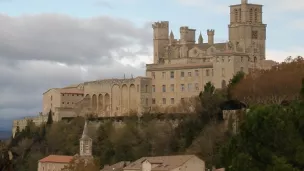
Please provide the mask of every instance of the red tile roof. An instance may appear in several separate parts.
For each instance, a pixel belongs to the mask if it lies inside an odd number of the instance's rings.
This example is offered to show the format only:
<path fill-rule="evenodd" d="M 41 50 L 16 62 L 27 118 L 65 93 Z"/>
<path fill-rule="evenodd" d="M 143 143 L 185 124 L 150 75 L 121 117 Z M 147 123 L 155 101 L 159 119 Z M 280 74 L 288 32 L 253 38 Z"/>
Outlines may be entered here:
<path fill-rule="evenodd" d="M 55 155 L 50 155 L 38 161 L 40 162 L 44 162 L 57 163 L 69 163 L 73 158 L 73 156 L 56 155 Z"/>
<path fill-rule="evenodd" d="M 61 90 L 60 88 L 60 93 L 71 94 L 84 94 L 84 91 L 77 88 L 62 88 Z"/>

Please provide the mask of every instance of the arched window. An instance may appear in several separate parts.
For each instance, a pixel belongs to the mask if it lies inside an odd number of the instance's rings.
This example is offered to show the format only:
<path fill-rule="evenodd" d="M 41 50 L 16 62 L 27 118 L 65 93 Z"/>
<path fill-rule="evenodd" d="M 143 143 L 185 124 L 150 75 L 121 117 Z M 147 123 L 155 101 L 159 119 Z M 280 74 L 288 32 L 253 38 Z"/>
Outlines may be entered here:
<path fill-rule="evenodd" d="M 253 20 L 253 9 L 252 8 L 250 9 L 249 18 L 250 22 L 254 21 Z"/>
<path fill-rule="evenodd" d="M 254 15 L 255 21 L 256 22 L 258 22 L 258 9 L 256 8 L 254 12 L 254 14 L 255 16 Z"/>
<path fill-rule="evenodd" d="M 236 9 L 234 10 L 235 18 L 235 22 L 238 22 L 238 10 Z"/>

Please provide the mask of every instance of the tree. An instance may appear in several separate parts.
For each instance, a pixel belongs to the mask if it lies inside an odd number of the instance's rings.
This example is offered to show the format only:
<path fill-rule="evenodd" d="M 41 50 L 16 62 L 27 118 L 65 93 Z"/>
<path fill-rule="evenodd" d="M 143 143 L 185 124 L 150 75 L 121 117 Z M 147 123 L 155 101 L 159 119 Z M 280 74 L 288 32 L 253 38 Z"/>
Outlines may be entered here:
<path fill-rule="evenodd" d="M 234 87 L 235 86 L 245 77 L 245 73 L 241 71 L 240 71 L 238 72 L 237 72 L 229 82 L 228 88 L 227 91 L 228 95 L 228 99 L 231 99 L 232 97 L 231 91 Z"/>
<path fill-rule="evenodd" d="M 249 105 L 262 104 L 278 104 L 285 100 L 292 100 L 297 99 L 299 95 L 299 91 L 301 87 L 301 81 L 304 76 L 304 59 L 301 57 L 296 57 L 298 58 L 288 60 L 269 70 L 257 70 L 248 74 L 237 84 L 233 86 L 230 90 L 231 96 L 234 98 L 244 102 Z"/>
<path fill-rule="evenodd" d="M 191 146 L 187 149 L 187 153 L 191 154 L 195 154 L 201 158 L 206 162 L 206 165 L 210 167 L 217 164 L 219 159 L 219 151 L 221 146 L 228 138 L 223 130 L 222 125 L 223 124 L 211 123 L 204 127 L 200 134 L 193 142 Z"/>
<path fill-rule="evenodd" d="M 240 133 L 230 139 L 230 140 L 221 150 L 221 163 L 228 171 L 259 170 L 271 171 L 274 170 L 286 170 L 299 171 L 304 168 L 304 133 L 303 135 L 304 127 L 304 106 L 296 102 L 295 102 L 288 106 L 272 105 L 257 106 L 257 107 L 251 109 L 249 113 L 247 113 L 245 120 L 241 126 Z"/>
<path fill-rule="evenodd" d="M 304 78 L 302 78 L 302 86 L 300 92 L 300 96 L 302 99 L 303 101 L 304 99 Z"/>
<path fill-rule="evenodd" d="M 209 81 L 210 82 L 208 82 L 204 85 L 204 89 L 203 93 L 207 93 L 212 94 L 215 92 L 215 88 L 213 84 Z"/>
<path fill-rule="evenodd" d="M 198 105 L 196 110 L 202 122 L 207 124 L 208 123 L 211 121 L 215 121 L 218 120 L 221 113 L 220 104 L 224 102 L 227 98 L 224 90 L 218 90 L 213 93 L 214 94 L 206 93 L 200 93 L 199 98 L 199 105 Z"/>
<path fill-rule="evenodd" d="M 78 157 L 74 157 L 70 163 L 62 169 L 60 170 L 65 171 L 98 171 L 100 170 L 98 161 L 93 159 L 86 159 Z"/>
<path fill-rule="evenodd" d="M 48 114 L 47 125 L 51 125 L 53 122 L 52 114 L 53 114 L 51 110 L 50 110 Z"/>
<path fill-rule="evenodd" d="M 95 140 L 93 142 L 93 152 L 95 156 L 99 159 L 101 165 L 103 166 L 103 165 L 111 163 L 112 161 L 113 156 L 115 155 L 114 146 L 110 139 L 110 136 L 114 134 L 111 133 L 114 133 L 114 128 L 111 122 L 108 122 L 101 124 L 97 130 L 97 136 Z"/>
<path fill-rule="evenodd" d="M 13 163 L 12 159 L 13 159 L 12 153 L 8 148 L 8 147 L 5 143 L 0 141 L 0 171 L 13 171 Z"/>

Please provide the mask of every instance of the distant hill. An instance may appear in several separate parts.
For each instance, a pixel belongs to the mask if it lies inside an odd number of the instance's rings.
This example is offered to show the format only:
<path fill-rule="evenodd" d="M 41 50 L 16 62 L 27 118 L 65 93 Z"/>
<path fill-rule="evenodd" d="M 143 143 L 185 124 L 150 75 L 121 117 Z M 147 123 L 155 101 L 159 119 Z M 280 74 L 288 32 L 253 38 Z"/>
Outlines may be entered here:
<path fill-rule="evenodd" d="M 11 130 L 12 126 L 13 118 L 11 119 L 5 118 L 7 119 L 0 119 L 0 131 L 6 130 L 5 131 Z"/>
<path fill-rule="evenodd" d="M 12 134 L 11 132 L 12 126 L 12 120 L 14 119 L 0 119 L 0 140 L 4 140 L 8 139 Z"/>
<path fill-rule="evenodd" d="M 0 140 L 6 140 L 10 138 L 12 134 L 10 130 L 0 130 Z"/>

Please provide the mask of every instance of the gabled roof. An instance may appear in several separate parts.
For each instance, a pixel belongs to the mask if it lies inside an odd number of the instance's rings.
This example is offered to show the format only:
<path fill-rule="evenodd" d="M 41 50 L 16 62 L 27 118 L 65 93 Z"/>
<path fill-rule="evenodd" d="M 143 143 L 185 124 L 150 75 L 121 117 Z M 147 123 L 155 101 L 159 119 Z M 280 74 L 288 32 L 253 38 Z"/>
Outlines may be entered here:
<path fill-rule="evenodd" d="M 126 170 L 140 170 L 142 165 L 142 162 L 147 161 L 151 163 L 152 164 L 159 164 L 159 165 L 153 168 L 152 169 L 152 170 L 157 171 L 161 171 L 170 170 L 178 167 L 182 165 L 190 159 L 197 156 L 194 155 L 177 155 L 173 156 L 165 156 L 147 157 L 143 157 L 131 163 L 123 169 Z"/>
<path fill-rule="evenodd" d="M 127 166 L 130 162 L 128 161 L 121 161 L 119 162 L 109 166 L 105 166 L 101 171 L 119 171 L 123 170 L 123 168 Z"/>
<path fill-rule="evenodd" d="M 48 89 L 46 92 L 42 93 L 45 94 L 52 90 L 53 90 L 57 91 L 61 89 L 59 88 L 52 88 Z"/>
<path fill-rule="evenodd" d="M 71 161 L 73 158 L 73 156 L 56 155 L 50 155 L 38 161 L 41 162 L 56 163 L 67 163 L 71 162 Z"/>
<path fill-rule="evenodd" d="M 196 45 L 194 46 L 197 47 L 202 50 L 206 50 L 212 46 L 213 46 L 218 50 L 224 49 L 226 47 L 226 43 L 216 43 L 212 44 L 205 43 Z"/>

